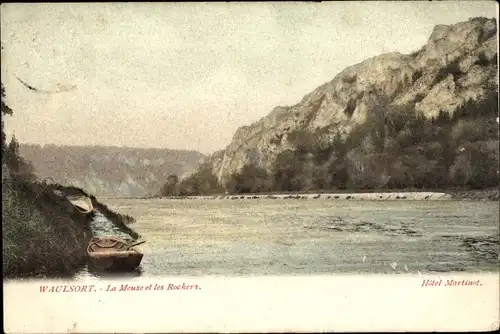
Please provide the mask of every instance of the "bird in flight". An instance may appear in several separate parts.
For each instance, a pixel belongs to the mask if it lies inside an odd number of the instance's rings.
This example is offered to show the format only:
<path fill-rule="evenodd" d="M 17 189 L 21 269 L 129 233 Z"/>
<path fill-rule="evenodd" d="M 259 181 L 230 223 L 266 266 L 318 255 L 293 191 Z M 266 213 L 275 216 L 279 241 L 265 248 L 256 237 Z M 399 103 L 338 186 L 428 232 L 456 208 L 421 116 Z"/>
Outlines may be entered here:
<path fill-rule="evenodd" d="M 57 89 L 55 90 L 45 90 L 39 89 L 31 85 L 30 85 L 18 77 L 16 75 L 16 77 L 24 86 L 33 91 L 42 93 L 51 94 L 55 94 L 70 91 L 76 88 L 77 87 L 73 85 L 67 86 L 69 85 L 63 85 L 57 84 Z"/>

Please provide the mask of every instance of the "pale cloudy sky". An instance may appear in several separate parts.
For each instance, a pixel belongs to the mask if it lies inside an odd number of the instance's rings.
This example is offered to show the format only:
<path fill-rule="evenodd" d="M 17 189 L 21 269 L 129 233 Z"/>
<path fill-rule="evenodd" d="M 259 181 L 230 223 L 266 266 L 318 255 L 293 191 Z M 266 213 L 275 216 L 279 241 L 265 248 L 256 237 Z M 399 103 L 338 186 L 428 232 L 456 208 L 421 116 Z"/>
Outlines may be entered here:
<path fill-rule="evenodd" d="M 208 153 L 226 146 L 239 126 L 250 124 L 269 113 L 277 105 L 294 105 L 306 94 L 331 79 L 344 68 L 381 53 L 394 52 L 408 53 L 418 49 L 426 42 L 435 24 L 453 24 L 475 16 L 496 17 L 497 2 L 402 2 L 230 3 L 70 4 L 1 4 L 2 80 L 6 89 L 8 103 L 14 111 L 14 116 L 5 118 L 7 135 L 14 133 L 20 142 L 47 144 L 103 145 L 192 149 Z M 30 91 L 17 80 L 16 76 L 40 90 L 54 91 L 59 86 L 75 88 L 62 93 L 52 94 Z"/>

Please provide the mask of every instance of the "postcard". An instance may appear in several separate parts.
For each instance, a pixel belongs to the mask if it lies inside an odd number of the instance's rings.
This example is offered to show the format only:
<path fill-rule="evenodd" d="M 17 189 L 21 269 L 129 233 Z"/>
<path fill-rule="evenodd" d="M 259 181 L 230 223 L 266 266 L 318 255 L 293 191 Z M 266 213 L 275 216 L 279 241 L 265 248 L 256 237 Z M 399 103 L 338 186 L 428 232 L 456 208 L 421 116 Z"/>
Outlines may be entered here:
<path fill-rule="evenodd" d="M 9 333 L 164 333 L 493 331 L 499 329 L 500 299 L 498 65 L 498 4 L 490 1 L 452 2 L 364 2 L 62 3 L 1 4 L 2 229 L 4 332 Z"/>

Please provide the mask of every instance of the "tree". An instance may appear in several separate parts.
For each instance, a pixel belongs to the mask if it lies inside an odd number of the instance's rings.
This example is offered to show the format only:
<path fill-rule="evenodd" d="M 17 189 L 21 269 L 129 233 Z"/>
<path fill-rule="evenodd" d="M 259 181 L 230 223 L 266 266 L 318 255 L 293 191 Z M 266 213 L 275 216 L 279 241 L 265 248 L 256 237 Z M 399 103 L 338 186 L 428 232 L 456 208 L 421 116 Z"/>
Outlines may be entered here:
<path fill-rule="evenodd" d="M 4 130 L 4 124 L 3 117 L 7 115 L 11 115 L 13 114 L 12 110 L 6 103 L 5 98 L 6 100 L 4 85 L 3 87 L 3 83 L 1 83 L 1 110 L 2 114 L 1 127 L 1 137 L 2 155 L 2 157 L 6 147 L 6 136 Z"/>
<path fill-rule="evenodd" d="M 167 177 L 167 179 L 166 183 L 162 186 L 161 191 L 161 195 L 164 196 L 177 196 L 178 194 L 178 185 L 179 179 L 177 175 L 171 174 Z"/>
<path fill-rule="evenodd" d="M 13 113 L 12 109 L 8 106 L 6 102 L 5 89 L 3 83 L 0 82 L 1 90 L 1 97 L 0 95 L 1 101 L 1 114 L 2 118 L 1 123 L 1 136 L 2 156 L 3 156 L 4 151 L 5 147 L 6 137 L 4 131 L 4 127 L 3 116 L 10 115 L 14 114 Z M 4 48 L 2 44 L 1 47 L 2 52 Z"/>
<path fill-rule="evenodd" d="M 230 193 L 256 193 L 269 191 L 272 187 L 266 170 L 262 168 L 257 167 L 252 164 L 247 164 L 238 172 L 234 173 L 226 183 L 226 190 Z"/>
<path fill-rule="evenodd" d="M 279 191 L 295 191 L 303 189 L 303 174 L 302 176 L 303 164 L 302 157 L 293 150 L 287 150 L 280 153 L 277 157 L 272 168 L 273 172 L 271 176 L 274 190 Z"/>
<path fill-rule="evenodd" d="M 213 173 L 211 168 L 209 164 L 204 164 L 199 167 L 197 171 L 181 181 L 178 186 L 178 195 L 183 196 L 206 195 L 222 192 L 222 188 L 219 183 L 217 177 Z"/>
<path fill-rule="evenodd" d="M 7 166 L 9 170 L 15 178 L 20 179 L 24 181 L 32 182 L 36 181 L 36 177 L 33 166 L 30 162 L 26 161 L 20 156 L 19 151 L 19 144 L 14 135 L 9 144 L 5 149 L 3 153 L 3 161 Z"/>
<path fill-rule="evenodd" d="M 475 143 L 465 143 L 461 146 L 453 164 L 449 170 L 450 178 L 454 184 L 462 186 L 468 186 L 476 188 L 481 188 L 496 185 L 498 185 L 498 142 L 493 142 L 493 145 L 487 145 L 490 143 L 484 142 L 477 142 Z"/>
<path fill-rule="evenodd" d="M 19 145 L 14 135 L 13 135 L 11 140 L 4 153 L 4 160 L 7 166 L 11 171 L 15 173 L 19 173 L 20 169 Z"/>
<path fill-rule="evenodd" d="M 5 89 L 3 85 L 3 83 L 1 83 L 1 107 L 2 115 L 12 115 L 13 113 L 12 109 L 6 104 L 5 99 L 6 98 L 5 93 Z"/>

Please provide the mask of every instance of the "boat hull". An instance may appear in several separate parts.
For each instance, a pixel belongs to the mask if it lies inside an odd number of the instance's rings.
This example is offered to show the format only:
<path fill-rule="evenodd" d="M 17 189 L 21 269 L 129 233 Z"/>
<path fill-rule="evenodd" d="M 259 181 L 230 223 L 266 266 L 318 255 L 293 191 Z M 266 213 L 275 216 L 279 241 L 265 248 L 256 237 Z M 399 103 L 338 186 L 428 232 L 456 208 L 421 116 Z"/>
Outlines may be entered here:
<path fill-rule="evenodd" d="M 129 246 L 126 242 L 116 238 L 104 238 L 102 239 L 93 239 L 87 248 L 87 252 L 90 266 L 94 269 L 106 271 L 132 271 L 138 268 L 143 258 L 143 254 L 134 248 Z"/>
<path fill-rule="evenodd" d="M 73 205 L 81 214 L 88 215 L 92 214 L 94 212 L 94 208 L 91 199 L 85 196 L 69 196 L 68 199 Z"/>
<path fill-rule="evenodd" d="M 143 254 L 137 252 L 134 254 L 111 254 L 106 256 L 89 254 L 89 261 L 92 267 L 95 269 L 110 271 L 132 271 L 138 268 L 141 263 L 143 256 Z"/>

